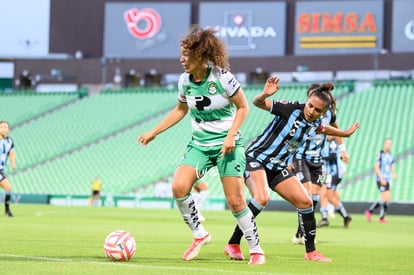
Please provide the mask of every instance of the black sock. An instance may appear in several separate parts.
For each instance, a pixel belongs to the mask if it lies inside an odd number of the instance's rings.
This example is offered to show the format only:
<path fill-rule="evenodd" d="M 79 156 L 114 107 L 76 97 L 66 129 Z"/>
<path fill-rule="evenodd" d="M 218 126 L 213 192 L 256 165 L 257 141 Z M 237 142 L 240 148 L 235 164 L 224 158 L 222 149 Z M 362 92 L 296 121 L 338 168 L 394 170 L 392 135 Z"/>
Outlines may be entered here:
<path fill-rule="evenodd" d="M 6 193 L 5 198 L 5 212 L 6 212 L 10 211 L 9 204 L 10 204 L 10 200 L 11 196 L 10 193 Z"/>
<path fill-rule="evenodd" d="M 343 218 L 347 218 L 348 216 L 348 214 L 342 203 L 335 209 L 336 211 L 336 212 L 340 214 Z"/>
<path fill-rule="evenodd" d="M 389 204 L 388 202 L 384 202 L 382 203 L 381 204 L 380 215 L 380 219 L 384 219 L 387 213 L 387 209 Z"/>
<path fill-rule="evenodd" d="M 376 201 L 378 202 L 373 203 L 370 207 L 368 211 L 371 213 L 372 213 L 380 206 L 380 202 Z"/>
<path fill-rule="evenodd" d="M 240 244 L 241 240 L 242 236 L 243 238 L 243 233 L 237 224 L 236 226 L 233 233 L 233 234 L 228 242 L 228 244 Z M 248 206 L 253 214 L 254 218 L 255 217 L 262 211 L 255 207 L 251 201 L 248 204 Z"/>
<path fill-rule="evenodd" d="M 300 220 L 298 220 L 298 226 L 297 231 L 295 235 L 296 238 L 300 238 L 300 237 L 304 236 L 304 232 L 303 234 L 300 224 Z M 317 205 L 319 200 L 316 200 L 312 199 L 313 205 L 313 209 L 315 209 Z"/>
<path fill-rule="evenodd" d="M 306 251 L 306 252 L 310 252 L 316 250 L 314 242 L 315 241 L 316 231 L 316 223 L 314 215 L 314 214 L 313 210 L 312 213 L 305 214 L 301 213 L 298 212 L 298 215 L 300 223 L 302 227 L 302 231 L 304 232 Z"/>
<path fill-rule="evenodd" d="M 388 208 L 389 204 L 389 202 L 385 202 L 384 205 L 384 218 L 387 213 Z"/>

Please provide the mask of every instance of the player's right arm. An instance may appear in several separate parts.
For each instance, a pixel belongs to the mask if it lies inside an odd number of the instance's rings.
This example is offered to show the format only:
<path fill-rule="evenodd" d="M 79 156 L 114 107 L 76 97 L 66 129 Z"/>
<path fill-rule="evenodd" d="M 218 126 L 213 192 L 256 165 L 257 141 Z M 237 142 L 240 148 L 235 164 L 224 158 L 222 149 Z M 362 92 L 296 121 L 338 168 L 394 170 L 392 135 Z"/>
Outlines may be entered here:
<path fill-rule="evenodd" d="M 157 135 L 165 131 L 176 124 L 177 123 L 182 119 L 184 118 L 187 113 L 189 109 L 187 103 L 185 102 L 178 101 L 177 105 L 159 124 L 151 130 L 141 135 L 137 138 L 137 143 L 141 143 L 142 145 L 146 145 L 151 141 L 155 139 Z"/>
<path fill-rule="evenodd" d="M 346 150 L 345 144 L 343 138 L 341 137 L 336 136 L 335 139 L 337 142 L 339 146 L 341 152 L 341 156 L 344 163 L 347 164 L 349 163 L 349 155 Z M 336 120 L 335 122 L 330 125 L 337 128 L 340 128 Z"/>
<path fill-rule="evenodd" d="M 272 100 L 267 100 L 267 98 L 273 95 L 277 92 L 278 88 L 279 81 L 280 79 L 276 77 L 269 77 L 266 82 L 263 91 L 259 94 L 253 99 L 253 103 L 256 107 L 269 111 L 273 105 Z"/>

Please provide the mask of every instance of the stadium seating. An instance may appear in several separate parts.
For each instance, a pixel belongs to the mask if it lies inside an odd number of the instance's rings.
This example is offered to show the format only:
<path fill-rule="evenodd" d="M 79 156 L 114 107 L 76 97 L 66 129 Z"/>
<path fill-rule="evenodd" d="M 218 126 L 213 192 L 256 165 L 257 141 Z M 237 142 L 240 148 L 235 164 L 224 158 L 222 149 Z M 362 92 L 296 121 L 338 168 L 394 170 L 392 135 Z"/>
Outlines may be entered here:
<path fill-rule="evenodd" d="M 2 120 L 8 121 L 11 127 L 38 116 L 46 112 L 50 111 L 78 98 L 78 93 L 60 93 L 42 94 L 25 91 L 27 92 L 5 93 L 0 93 L 1 108 L 0 112 Z"/>
<path fill-rule="evenodd" d="M 354 121 L 359 121 L 361 127 L 355 135 L 346 141 L 351 160 L 347 168 L 347 175 L 343 182 L 343 200 L 372 200 L 371 196 L 377 196 L 376 192 L 371 191 L 376 186 L 372 184 L 376 180 L 373 176 L 373 169 L 377 155 L 382 148 L 383 144 L 385 138 L 391 138 L 394 142 L 392 150 L 395 156 L 414 149 L 412 141 L 414 137 L 414 124 L 409 121 L 414 115 L 414 110 L 411 105 L 414 101 L 414 82 L 402 82 L 388 83 L 380 83 L 365 91 L 359 93 L 353 94 L 339 103 L 340 112 L 338 115 L 338 120 L 342 128 L 346 128 Z M 402 184 L 408 184 L 414 179 L 411 173 L 411 179 L 407 178 Z M 403 167 L 404 167 L 409 160 L 402 159 Z M 370 174 L 371 178 L 363 177 L 366 174 Z M 347 184 L 349 181 L 356 184 Z"/>
<path fill-rule="evenodd" d="M 394 141 L 393 153 L 398 155 L 402 152 L 411 148 L 414 132 L 414 125 L 410 123 L 408 118 L 413 117 L 414 113 L 412 106 L 412 102 L 414 102 L 414 85 L 385 85 L 375 86 L 370 89 L 363 92 L 353 94 L 338 103 L 339 108 L 338 119 L 341 128 L 348 128 L 354 121 L 359 121 L 361 127 L 355 135 L 346 141 L 350 154 L 360 157 L 354 158 L 348 166 L 348 176 L 352 177 L 357 174 L 372 168 L 375 162 L 375 156 L 381 149 L 385 138 L 392 138 Z"/>
<path fill-rule="evenodd" d="M 138 93 L 108 93 L 86 97 L 62 108 L 55 112 L 46 115 L 22 127 L 17 128 L 13 130 L 13 135 L 15 139 L 15 143 L 19 145 L 19 153 L 21 157 L 20 170 L 50 159 L 113 134 L 163 111 L 172 108 L 175 103 L 176 93 L 165 91 L 161 92 Z M 18 101 L 15 105 L 18 109 L 23 108 Z"/>
<path fill-rule="evenodd" d="M 145 147 L 136 144 L 136 139 L 140 133 L 147 131 L 157 124 L 176 103 L 177 92 L 166 89 L 155 88 L 153 89 L 127 89 L 116 91 L 106 91 L 98 95 L 89 96 L 66 105 L 55 100 L 54 111 L 45 114 L 33 121 L 21 115 L 20 122 L 25 121 L 24 126 L 13 129 L 11 135 L 16 143 L 19 170 L 9 175 L 13 183 L 14 192 L 27 193 L 72 194 L 89 194 L 90 182 L 97 174 L 103 180 L 103 194 L 125 194 L 154 195 L 154 184 L 164 177 L 171 177 L 191 135 L 189 116 Z M 334 94 L 338 99 L 338 120 L 341 128 L 347 128 L 355 121 L 360 121 L 361 127 L 355 135 L 345 141 L 352 161 L 347 167 L 347 176 L 343 181 L 341 190 L 344 200 L 353 201 L 370 201 L 377 198 L 373 168 L 376 155 L 381 148 L 385 137 L 391 137 L 395 144 L 393 151 L 396 156 L 414 150 L 412 143 L 414 130 L 414 125 L 408 119 L 414 117 L 412 105 L 414 97 L 414 82 L 375 83 L 372 87 L 359 92 L 353 92 L 353 83 L 337 84 Z M 395 198 L 402 201 L 410 201 L 414 198 L 413 189 L 410 184 L 414 180 L 410 170 L 413 166 L 413 157 L 408 154 L 398 162 L 399 179 L 397 185 L 402 187 L 394 192 Z M 242 127 L 243 136 L 246 144 L 259 134 L 272 118 L 269 113 L 251 106 L 249 115 Z M 291 84 L 281 86 L 274 98 L 305 101 L 308 84 Z M 206 180 L 209 184 L 211 197 L 224 197 L 217 171 L 207 173 Z M 41 113 L 52 108 L 41 107 L 49 100 L 48 95 L 37 95 L 44 100 L 31 101 L 35 108 L 42 109 Z M 245 93 L 249 103 L 263 87 L 244 87 Z M 18 111 L 12 110 L 25 108 L 23 102 L 16 101 L 16 107 L 9 110 L 18 118 Z M 280 199 L 276 194 L 272 193 L 272 198 Z"/>

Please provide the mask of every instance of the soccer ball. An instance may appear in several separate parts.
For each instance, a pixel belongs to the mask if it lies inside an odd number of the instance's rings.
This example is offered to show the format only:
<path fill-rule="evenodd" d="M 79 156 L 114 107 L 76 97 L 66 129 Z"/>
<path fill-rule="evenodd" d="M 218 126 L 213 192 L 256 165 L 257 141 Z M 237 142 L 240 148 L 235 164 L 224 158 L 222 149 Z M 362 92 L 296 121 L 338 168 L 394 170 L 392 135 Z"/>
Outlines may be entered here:
<path fill-rule="evenodd" d="M 118 230 L 108 234 L 104 242 L 104 251 L 108 259 L 116 261 L 129 261 L 134 255 L 136 251 L 136 243 L 134 238 L 129 232 L 122 230 Z"/>

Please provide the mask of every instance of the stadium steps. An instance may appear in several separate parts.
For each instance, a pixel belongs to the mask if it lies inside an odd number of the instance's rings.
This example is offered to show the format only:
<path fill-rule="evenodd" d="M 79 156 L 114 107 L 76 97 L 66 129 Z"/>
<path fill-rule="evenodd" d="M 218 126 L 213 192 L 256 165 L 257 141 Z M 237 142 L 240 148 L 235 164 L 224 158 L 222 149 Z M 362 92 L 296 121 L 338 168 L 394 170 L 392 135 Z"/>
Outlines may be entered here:
<path fill-rule="evenodd" d="M 103 182 L 103 193 L 120 194 L 129 193 L 141 185 L 150 182 L 154 182 L 161 176 L 168 176 L 173 172 L 190 136 L 178 138 L 185 134 L 189 135 L 189 121 L 183 121 L 169 131 L 169 135 L 161 135 L 149 145 L 145 147 L 136 144 L 136 139 L 139 134 L 147 131 L 154 127 L 164 117 L 158 116 L 149 122 L 141 123 L 124 131 L 83 148 L 55 159 L 13 175 L 13 179 L 15 192 L 25 192 L 28 185 L 36 185 L 36 193 L 69 194 L 88 194 L 90 189 L 90 181 L 98 174 Z M 171 136 L 175 137 L 175 142 L 171 143 Z"/>
<path fill-rule="evenodd" d="M 2 106 L 0 112 L 2 120 L 8 121 L 11 129 L 17 128 L 23 125 L 58 109 L 65 105 L 78 100 L 78 93 L 55 93 L 41 94 L 34 92 L 26 91 L 28 92 L 2 93 L 0 94 L 0 98 Z"/>
<path fill-rule="evenodd" d="M 13 129 L 13 137 L 16 144 L 19 144 L 19 153 L 21 157 L 20 169 L 26 169 L 34 165 L 48 161 L 65 154 L 101 140 L 117 132 L 127 128 L 149 117 L 172 107 L 177 93 L 165 92 L 162 93 L 129 93 L 96 95 L 83 98 L 83 99 L 40 118 L 27 124 L 23 127 Z"/>

